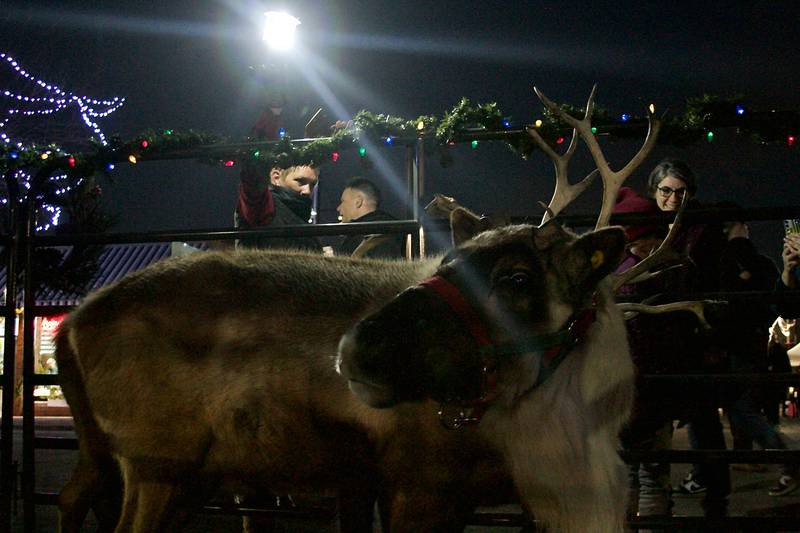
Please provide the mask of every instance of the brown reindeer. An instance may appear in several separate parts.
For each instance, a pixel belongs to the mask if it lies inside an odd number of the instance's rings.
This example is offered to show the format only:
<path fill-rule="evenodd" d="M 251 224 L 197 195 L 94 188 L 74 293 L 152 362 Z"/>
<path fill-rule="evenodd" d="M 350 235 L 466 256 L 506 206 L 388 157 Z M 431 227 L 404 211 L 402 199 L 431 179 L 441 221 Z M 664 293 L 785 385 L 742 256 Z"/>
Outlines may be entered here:
<path fill-rule="evenodd" d="M 62 532 L 77 532 L 91 506 L 105 529 L 123 533 L 177 531 L 185 517 L 221 486 L 237 492 L 247 489 L 294 493 L 334 488 L 345 502 L 370 500 L 380 493 L 388 504 L 392 532 L 461 531 L 474 506 L 498 496 L 511 478 L 525 506 L 558 531 L 616 531 L 622 528 L 624 497 L 616 435 L 630 408 L 633 380 L 623 321 L 604 278 L 616 265 L 623 248 L 623 231 L 605 227 L 579 237 L 551 223 L 539 227 L 513 226 L 483 232 L 487 223 L 458 208 L 450 215 L 456 250 L 440 261 L 399 262 L 320 257 L 300 253 L 259 251 L 199 254 L 155 264 L 89 296 L 60 326 L 56 355 L 66 398 L 72 408 L 80 444 L 79 464 L 60 496 Z M 364 525 L 344 517 L 344 532 Z M 113 503 L 122 483 L 121 512 Z M 448 429 L 481 417 L 481 424 Z M 605 183 L 611 170 L 598 164 Z"/>
<path fill-rule="evenodd" d="M 245 488 L 297 493 L 335 488 L 345 500 L 373 502 L 379 487 L 392 503 L 392 531 L 453 531 L 475 505 L 493 495 L 508 482 L 499 458 L 477 432 L 450 432 L 441 426 L 433 402 L 402 405 L 388 411 L 369 408 L 348 391 L 347 381 L 337 374 L 333 365 L 339 339 L 357 320 L 435 270 L 435 261 L 401 262 L 331 258 L 288 252 L 251 251 L 234 253 L 212 252 L 160 262 L 93 294 L 61 324 L 57 342 L 57 355 L 64 391 L 73 412 L 80 445 L 79 464 L 60 496 L 61 530 L 77 532 L 89 508 L 93 506 L 104 531 L 129 532 L 177 531 L 183 519 L 222 484 L 237 493 Z M 112 498 L 119 493 L 119 471 L 125 488 L 120 517 Z M 342 531 L 362 530 L 363 524 L 342 523 Z"/>

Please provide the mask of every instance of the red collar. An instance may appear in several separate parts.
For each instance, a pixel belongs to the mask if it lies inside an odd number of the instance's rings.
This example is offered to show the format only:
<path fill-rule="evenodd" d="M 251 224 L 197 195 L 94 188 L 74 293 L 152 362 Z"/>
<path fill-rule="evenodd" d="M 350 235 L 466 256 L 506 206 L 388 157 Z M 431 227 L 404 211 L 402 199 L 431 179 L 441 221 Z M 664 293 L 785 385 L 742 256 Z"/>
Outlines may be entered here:
<path fill-rule="evenodd" d="M 442 423 L 447 429 L 456 429 L 467 424 L 477 424 L 496 396 L 497 378 L 496 366 L 499 357 L 529 352 L 536 352 L 540 354 L 541 360 L 539 376 L 533 387 L 539 386 L 553 374 L 566 355 L 577 343 L 581 341 L 596 318 L 595 306 L 579 311 L 567 320 L 565 327 L 554 333 L 530 336 L 507 343 L 493 343 L 484 320 L 478 314 L 475 309 L 464 297 L 460 289 L 454 284 L 440 276 L 434 276 L 419 283 L 420 286 L 430 289 L 440 297 L 458 317 L 480 349 L 483 359 L 482 395 L 478 398 L 467 400 L 457 398 L 443 402 L 440 407 L 439 415 Z"/>

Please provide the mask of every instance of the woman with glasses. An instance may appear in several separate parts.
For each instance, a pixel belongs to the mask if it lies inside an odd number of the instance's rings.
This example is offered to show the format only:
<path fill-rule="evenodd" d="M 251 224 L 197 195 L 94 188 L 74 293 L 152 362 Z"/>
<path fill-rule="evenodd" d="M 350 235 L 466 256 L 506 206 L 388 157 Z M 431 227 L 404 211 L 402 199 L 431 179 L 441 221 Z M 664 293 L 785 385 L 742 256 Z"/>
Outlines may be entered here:
<path fill-rule="evenodd" d="M 660 359 L 664 373 L 718 373 L 725 359 L 724 353 L 708 332 L 703 329 L 694 315 L 688 312 L 677 312 L 661 315 L 640 315 L 631 333 L 632 344 Z M 673 244 L 677 251 L 686 253 L 691 260 L 683 267 L 667 271 L 660 278 L 659 295 L 648 298 L 648 303 L 658 304 L 689 299 L 691 294 L 718 291 L 720 279 L 719 259 L 727 244 L 720 223 L 686 225 L 682 227 Z M 664 391 L 660 391 L 663 417 L 688 422 L 690 442 L 696 449 L 726 449 L 723 432 L 718 413 L 718 397 L 712 388 L 684 383 L 672 382 Z M 700 206 L 695 197 L 697 190 L 697 179 L 686 163 L 673 159 L 664 159 L 654 168 L 647 181 L 648 193 L 660 211 L 677 211 L 683 201 L 688 202 L 688 209 Z M 706 516 L 719 516 L 727 514 L 727 498 L 730 491 L 729 471 L 727 464 L 698 464 L 690 475 L 678 487 L 678 491 L 705 496 L 702 503 Z"/>

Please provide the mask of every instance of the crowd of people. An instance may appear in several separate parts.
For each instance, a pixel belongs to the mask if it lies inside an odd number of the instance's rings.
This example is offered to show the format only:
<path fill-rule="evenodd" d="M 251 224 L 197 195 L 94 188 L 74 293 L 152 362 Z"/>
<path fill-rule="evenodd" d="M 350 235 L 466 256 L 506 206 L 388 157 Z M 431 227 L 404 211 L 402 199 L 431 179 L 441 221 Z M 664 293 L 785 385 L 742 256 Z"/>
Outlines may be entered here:
<path fill-rule="evenodd" d="M 777 299 L 775 304 L 752 298 L 739 300 L 732 298 L 722 309 L 707 313 L 711 328 L 703 327 L 697 316 L 688 311 L 652 315 L 642 314 L 628 321 L 630 348 L 639 373 L 635 413 L 622 436 L 624 448 L 635 450 L 670 449 L 674 425 L 687 425 L 690 445 L 696 449 L 726 449 L 719 409 L 723 408 L 729 421 L 735 449 L 752 449 L 754 442 L 765 449 L 787 449 L 786 443 L 777 426 L 777 405 L 785 399 L 785 389 L 742 384 L 712 387 L 693 381 L 670 381 L 668 385 L 646 385 L 641 375 L 652 374 L 731 373 L 744 374 L 791 371 L 786 353 L 792 342 L 784 322 L 797 317 L 798 307 L 788 299 Z M 696 223 L 679 227 L 672 246 L 688 258 L 680 268 L 668 269 L 661 275 L 621 288 L 621 294 L 654 304 L 690 299 L 694 294 L 722 292 L 744 294 L 754 291 L 773 291 L 777 295 L 797 287 L 800 270 L 800 235 L 786 235 L 783 247 L 783 268 L 780 273 L 771 259 L 759 253 L 749 237 L 749 227 L 743 220 L 723 223 Z M 629 464 L 630 512 L 644 516 L 668 515 L 672 506 L 672 491 L 702 495 L 706 516 L 725 516 L 731 485 L 728 464 L 717 462 L 697 463 L 676 488 L 671 487 L 669 463 Z M 649 176 L 646 195 L 622 187 L 614 210 L 618 213 L 654 214 L 677 211 L 684 201 L 688 210 L 703 207 L 696 199 L 697 179 L 685 162 L 668 159 L 658 164 Z M 651 254 L 660 244 L 670 228 L 665 225 L 651 223 L 626 226 L 627 252 L 617 272 L 626 271 Z M 799 487 L 798 464 L 781 465 L 779 476 L 768 494 L 779 497 L 793 492 Z M 750 464 L 733 466 L 744 471 L 762 467 Z M 720 204 L 715 207 L 737 207 L 731 204 Z"/>

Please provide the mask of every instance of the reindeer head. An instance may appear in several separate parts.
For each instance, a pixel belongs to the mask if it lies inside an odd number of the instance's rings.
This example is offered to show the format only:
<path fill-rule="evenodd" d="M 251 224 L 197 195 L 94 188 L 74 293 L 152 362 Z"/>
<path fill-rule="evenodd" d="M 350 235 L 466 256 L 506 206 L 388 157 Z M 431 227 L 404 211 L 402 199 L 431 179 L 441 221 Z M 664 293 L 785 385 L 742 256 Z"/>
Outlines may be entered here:
<path fill-rule="evenodd" d="M 351 390 L 365 402 L 375 407 L 387 407 L 400 402 L 430 398 L 442 402 L 457 400 L 465 402 L 491 399 L 511 401 L 534 386 L 543 370 L 541 354 L 564 335 L 576 313 L 591 306 L 592 295 L 598 282 L 615 267 L 624 248 L 624 234 L 620 228 L 606 228 L 577 237 L 553 223 L 538 227 L 527 225 L 508 226 L 481 232 L 484 223 L 464 210 L 453 211 L 451 219 L 456 248 L 443 259 L 434 276 L 406 290 L 377 312 L 365 318 L 341 339 L 337 365 L 339 372 L 349 380 Z"/>

